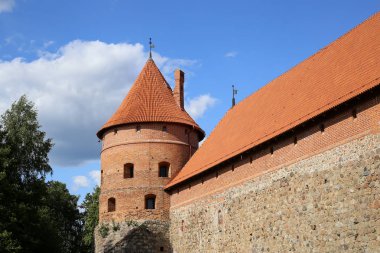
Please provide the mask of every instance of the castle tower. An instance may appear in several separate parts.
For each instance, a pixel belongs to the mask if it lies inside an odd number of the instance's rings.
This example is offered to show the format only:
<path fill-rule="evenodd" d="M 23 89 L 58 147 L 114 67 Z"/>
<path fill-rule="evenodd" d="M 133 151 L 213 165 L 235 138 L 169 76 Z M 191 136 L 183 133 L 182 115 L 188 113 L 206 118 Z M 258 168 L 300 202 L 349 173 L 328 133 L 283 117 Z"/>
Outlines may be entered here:
<path fill-rule="evenodd" d="M 183 93 L 184 73 L 180 70 L 175 70 L 175 83 L 174 93 L 151 58 L 149 58 L 129 92 L 115 113 L 99 131 L 97 135 L 102 142 L 101 161 L 101 192 L 99 202 L 99 224 L 116 222 L 127 227 L 124 232 L 120 230 L 120 234 L 113 238 L 111 244 L 124 250 L 128 245 L 131 226 L 135 221 L 140 223 L 158 222 L 163 230 L 168 227 L 170 202 L 168 193 L 163 190 L 164 186 L 177 174 L 197 149 L 199 141 L 204 138 L 204 132 L 189 115 L 184 109 Z M 153 237 L 157 238 L 157 232 L 164 238 L 166 231 L 157 231 L 157 224 L 149 231 L 136 230 L 139 236 L 133 235 L 131 240 L 142 240 L 142 244 L 146 243 L 146 236 L 150 233 L 156 233 Z M 169 251 L 168 245 L 162 246 L 158 244 L 162 242 L 154 242 L 143 252 Z"/>

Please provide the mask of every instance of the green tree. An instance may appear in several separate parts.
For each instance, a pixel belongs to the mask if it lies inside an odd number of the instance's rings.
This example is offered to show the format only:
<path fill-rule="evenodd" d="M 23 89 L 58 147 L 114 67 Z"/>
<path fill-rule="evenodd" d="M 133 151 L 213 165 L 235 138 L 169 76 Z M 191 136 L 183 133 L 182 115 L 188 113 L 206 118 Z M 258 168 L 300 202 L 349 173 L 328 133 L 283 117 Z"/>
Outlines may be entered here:
<path fill-rule="evenodd" d="M 0 233 L 2 237 L 0 248 L 2 252 L 11 252 L 19 250 L 23 252 L 32 252 L 36 250 L 39 242 L 46 238 L 38 238 L 38 231 L 44 231 L 42 224 L 38 215 L 38 207 L 41 206 L 46 187 L 44 182 L 46 173 L 50 173 L 52 170 L 48 163 L 48 154 L 52 146 L 51 139 L 45 139 L 45 133 L 41 131 L 37 119 L 37 113 L 32 104 L 23 95 L 18 101 L 12 104 L 11 108 L 2 115 L 0 120 L 1 130 L 1 152 L 2 159 L 0 171 L 1 176 L 0 187 L 0 210 L 2 214 L 0 217 Z"/>
<path fill-rule="evenodd" d="M 53 173 L 49 161 L 48 154 L 53 145 L 51 139 L 47 139 L 44 132 L 40 130 L 40 126 L 37 120 L 37 113 L 32 102 L 28 101 L 24 95 L 18 101 L 12 104 L 11 108 L 2 115 L 0 121 L 0 233 L 0 252 L 79 252 L 81 236 L 81 216 L 77 207 L 78 197 L 70 195 L 64 184 L 54 181 L 46 183 L 45 178 L 48 173 Z"/>
<path fill-rule="evenodd" d="M 6 199 L 6 195 L 11 192 L 11 186 L 8 181 L 6 172 L 5 168 L 7 167 L 8 163 L 9 148 L 5 144 L 4 140 L 5 136 L 5 133 L 2 128 L 0 124 L 0 214 L 1 212 L 0 219 L 0 252 L 21 252 L 21 247 L 17 239 L 13 236 L 11 232 L 7 230 L 6 223 L 4 222 L 11 213 L 5 204 Z"/>
<path fill-rule="evenodd" d="M 98 223 L 99 213 L 99 200 L 100 190 L 99 186 L 94 188 L 93 193 L 87 193 L 83 202 L 81 206 L 84 210 L 83 215 L 84 213 L 83 239 L 83 246 L 85 252 L 94 252 L 95 248 L 94 235 L 94 230 Z"/>
<path fill-rule="evenodd" d="M 53 145 L 51 139 L 45 139 L 45 132 L 41 131 L 37 118 L 37 113 L 32 102 L 28 101 L 25 95 L 16 102 L 12 104 L 11 108 L 4 113 L 1 118 L 1 123 L 4 133 L 4 141 L 9 150 L 10 156 L 8 156 L 8 172 L 7 177 L 13 182 L 26 185 L 30 182 L 45 178 L 46 173 L 51 173 L 52 169 L 49 164 L 48 154 Z"/>
<path fill-rule="evenodd" d="M 59 249 L 60 250 L 55 252 L 65 252 L 69 253 L 80 252 L 82 231 L 82 216 L 77 205 L 79 197 L 74 195 L 71 195 L 67 189 L 65 184 L 57 181 L 49 181 L 47 184 L 47 192 L 45 200 L 45 205 L 40 209 L 42 217 L 49 221 L 50 229 L 57 238 L 56 242 Z"/>

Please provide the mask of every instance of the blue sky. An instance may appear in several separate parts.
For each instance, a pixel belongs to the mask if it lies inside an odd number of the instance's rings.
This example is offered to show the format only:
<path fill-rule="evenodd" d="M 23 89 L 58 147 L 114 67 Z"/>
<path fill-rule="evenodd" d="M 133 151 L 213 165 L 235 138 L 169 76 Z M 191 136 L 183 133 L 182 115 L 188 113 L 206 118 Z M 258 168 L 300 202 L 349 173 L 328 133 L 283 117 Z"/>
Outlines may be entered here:
<path fill-rule="evenodd" d="M 186 76 L 185 96 L 187 109 L 208 135 L 231 105 L 231 84 L 238 88 L 237 101 L 240 101 L 267 83 L 350 30 L 380 9 L 380 2 L 371 0 L 343 1 L 279 1 L 138 1 L 104 0 L 0 0 L 0 114 L 24 93 L 35 102 L 42 127 L 55 142 L 50 158 L 54 170 L 53 179 L 65 182 L 72 193 L 83 196 L 93 188 L 96 183 L 100 166 L 99 161 L 100 144 L 94 134 L 112 114 L 126 94 L 147 59 L 147 39 L 152 36 L 155 46 L 153 58 L 171 85 L 173 81 L 173 70 L 178 67 L 184 69 Z"/>

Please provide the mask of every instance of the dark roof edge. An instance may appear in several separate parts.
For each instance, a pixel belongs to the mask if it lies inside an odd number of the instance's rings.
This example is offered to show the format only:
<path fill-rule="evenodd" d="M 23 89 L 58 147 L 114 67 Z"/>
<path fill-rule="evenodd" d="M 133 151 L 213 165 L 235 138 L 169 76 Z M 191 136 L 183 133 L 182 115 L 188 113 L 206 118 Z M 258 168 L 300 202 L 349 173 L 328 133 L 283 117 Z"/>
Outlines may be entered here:
<path fill-rule="evenodd" d="M 206 134 L 205 131 L 198 126 L 197 125 L 193 125 L 180 122 L 166 121 L 137 121 L 135 122 L 130 122 L 117 124 L 106 127 L 102 127 L 96 134 L 96 137 L 97 135 L 98 139 L 102 139 L 104 133 L 110 129 L 116 128 L 122 126 L 137 124 L 152 123 L 169 123 L 183 125 L 189 126 L 198 131 L 199 142 L 200 141 L 202 141 L 205 137 Z"/>

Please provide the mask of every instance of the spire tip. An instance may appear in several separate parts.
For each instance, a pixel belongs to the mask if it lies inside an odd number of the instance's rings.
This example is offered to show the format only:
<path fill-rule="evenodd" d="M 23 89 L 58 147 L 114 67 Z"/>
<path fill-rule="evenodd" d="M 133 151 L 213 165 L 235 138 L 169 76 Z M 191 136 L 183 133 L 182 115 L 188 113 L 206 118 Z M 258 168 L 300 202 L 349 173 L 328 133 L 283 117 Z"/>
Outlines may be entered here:
<path fill-rule="evenodd" d="M 152 59 L 152 48 L 154 48 L 154 43 L 153 45 L 152 40 L 153 39 L 149 38 L 149 59 Z"/>

